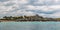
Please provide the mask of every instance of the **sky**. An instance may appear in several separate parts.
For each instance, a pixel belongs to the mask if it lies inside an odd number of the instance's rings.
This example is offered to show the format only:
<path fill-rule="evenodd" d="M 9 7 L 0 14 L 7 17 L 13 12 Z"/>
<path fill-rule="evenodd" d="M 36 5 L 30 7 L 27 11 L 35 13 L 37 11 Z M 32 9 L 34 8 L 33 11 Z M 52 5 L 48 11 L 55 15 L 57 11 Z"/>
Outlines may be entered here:
<path fill-rule="evenodd" d="M 54 18 L 60 18 L 60 0 L 0 0 L 0 17 L 7 16 L 16 16 L 25 15 L 29 16 L 37 14 L 41 16 Z"/>

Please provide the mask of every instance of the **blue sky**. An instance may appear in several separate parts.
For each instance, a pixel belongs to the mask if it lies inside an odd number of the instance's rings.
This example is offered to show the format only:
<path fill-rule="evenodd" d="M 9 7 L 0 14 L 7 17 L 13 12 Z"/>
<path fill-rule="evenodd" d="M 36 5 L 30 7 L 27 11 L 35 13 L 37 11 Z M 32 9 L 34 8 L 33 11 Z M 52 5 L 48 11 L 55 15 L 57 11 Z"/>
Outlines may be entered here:
<path fill-rule="evenodd" d="M 0 17 L 7 16 L 16 16 L 25 15 L 29 16 L 33 15 L 38 14 L 41 16 L 48 17 L 56 18 L 60 17 L 60 0 L 0 0 Z"/>

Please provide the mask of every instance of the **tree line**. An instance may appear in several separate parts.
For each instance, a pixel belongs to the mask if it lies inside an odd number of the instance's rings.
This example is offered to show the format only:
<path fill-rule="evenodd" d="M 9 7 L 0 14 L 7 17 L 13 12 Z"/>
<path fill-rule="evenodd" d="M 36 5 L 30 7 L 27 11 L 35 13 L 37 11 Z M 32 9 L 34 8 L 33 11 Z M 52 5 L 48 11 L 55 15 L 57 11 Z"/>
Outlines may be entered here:
<path fill-rule="evenodd" d="M 45 18 L 41 16 L 40 16 L 37 14 L 33 16 L 24 16 L 26 15 L 22 16 L 15 16 L 17 17 L 9 16 L 5 16 L 1 19 L 0 20 L 5 20 L 16 21 L 56 21 L 52 18 Z"/>

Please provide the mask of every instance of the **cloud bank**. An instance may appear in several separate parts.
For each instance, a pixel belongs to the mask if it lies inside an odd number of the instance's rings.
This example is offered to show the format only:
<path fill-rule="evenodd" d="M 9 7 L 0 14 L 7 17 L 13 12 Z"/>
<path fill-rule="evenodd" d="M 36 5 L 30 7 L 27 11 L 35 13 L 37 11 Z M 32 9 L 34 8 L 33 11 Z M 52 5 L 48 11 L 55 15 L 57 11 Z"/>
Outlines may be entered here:
<path fill-rule="evenodd" d="M 60 17 L 60 0 L 0 0 L 0 17 L 7 16 L 15 16 L 26 15 L 30 16 L 31 15 L 39 14 L 41 16 L 49 17 L 56 18 Z"/>

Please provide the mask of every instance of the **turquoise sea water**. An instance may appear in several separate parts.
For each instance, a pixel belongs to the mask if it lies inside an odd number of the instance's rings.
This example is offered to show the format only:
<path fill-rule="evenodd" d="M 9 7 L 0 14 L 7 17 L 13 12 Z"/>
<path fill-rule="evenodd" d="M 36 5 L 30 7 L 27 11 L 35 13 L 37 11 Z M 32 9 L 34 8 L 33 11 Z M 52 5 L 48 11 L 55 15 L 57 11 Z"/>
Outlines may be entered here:
<path fill-rule="evenodd" d="M 60 22 L 1 22 L 0 25 L 0 30 L 60 30 Z"/>

